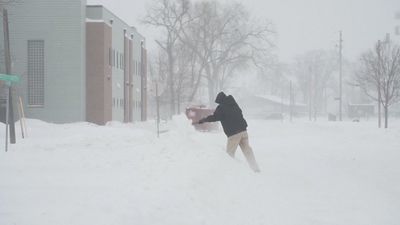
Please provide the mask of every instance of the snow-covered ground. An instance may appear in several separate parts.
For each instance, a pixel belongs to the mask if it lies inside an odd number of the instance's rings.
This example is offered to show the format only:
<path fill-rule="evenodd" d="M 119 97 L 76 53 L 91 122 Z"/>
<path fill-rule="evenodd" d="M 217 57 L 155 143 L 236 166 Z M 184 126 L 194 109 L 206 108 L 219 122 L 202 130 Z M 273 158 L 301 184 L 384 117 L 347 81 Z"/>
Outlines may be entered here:
<path fill-rule="evenodd" d="M 180 116 L 169 124 L 170 131 L 162 134 L 160 138 L 156 138 L 154 122 L 130 124 L 113 123 L 107 126 L 98 126 L 86 123 L 56 125 L 28 119 L 29 137 L 10 147 L 9 152 L 5 153 L 2 139 L 0 155 L 0 225 L 228 225 L 400 225 L 400 121 L 392 121 L 390 130 L 377 129 L 375 121 L 355 123 L 351 122 L 338 123 L 297 121 L 293 123 L 274 121 L 248 121 L 250 140 L 262 172 L 258 174 L 251 172 L 239 149 L 235 161 L 224 152 L 226 137 L 221 133 L 208 133 L 196 132 L 184 117 Z M 0 137 L 4 138 L 4 126 L 0 126 Z"/>

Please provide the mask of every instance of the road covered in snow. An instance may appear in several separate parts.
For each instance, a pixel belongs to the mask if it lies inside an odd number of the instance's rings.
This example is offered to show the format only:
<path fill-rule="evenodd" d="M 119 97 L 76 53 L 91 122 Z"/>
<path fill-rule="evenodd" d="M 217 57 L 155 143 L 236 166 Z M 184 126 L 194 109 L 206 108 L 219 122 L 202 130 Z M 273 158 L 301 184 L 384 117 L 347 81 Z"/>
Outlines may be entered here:
<path fill-rule="evenodd" d="M 236 159 L 231 159 L 225 152 L 226 138 L 222 132 L 205 133 L 195 131 L 185 117 L 179 116 L 168 124 L 169 131 L 157 138 L 154 121 L 131 124 L 111 123 L 105 127 L 86 123 L 78 123 L 58 125 L 28 119 L 29 137 L 10 147 L 6 154 L 2 146 L 0 154 L 0 225 L 220 225 L 344 225 L 400 225 L 400 121 L 392 121 L 390 130 L 376 129 L 376 121 L 349 122 L 335 123 L 322 121 L 312 122 L 297 120 L 291 122 L 248 120 L 250 141 L 261 169 L 259 174 L 252 172 L 239 149 Z M 4 124 L 0 128 L 0 137 L 4 137 Z M 0 143 L 4 147 L 4 139 Z"/>

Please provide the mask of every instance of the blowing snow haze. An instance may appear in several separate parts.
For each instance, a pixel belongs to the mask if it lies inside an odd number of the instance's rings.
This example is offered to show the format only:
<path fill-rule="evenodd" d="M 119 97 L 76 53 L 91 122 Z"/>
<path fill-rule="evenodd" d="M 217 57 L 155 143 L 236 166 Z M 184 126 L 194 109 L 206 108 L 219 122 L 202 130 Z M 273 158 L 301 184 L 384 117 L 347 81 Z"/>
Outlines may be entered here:
<path fill-rule="evenodd" d="M 0 225 L 400 225 L 400 0 L 243 0 L 237 2 L 222 0 L 0 0 L 3 21 L 0 25 L 0 80 L 8 82 L 0 82 Z"/>
<path fill-rule="evenodd" d="M 395 28 L 399 23 L 395 18 L 395 13 L 400 10 L 400 2 L 396 0 L 306 0 L 302 1 L 292 0 L 243 0 L 238 1 L 248 8 L 254 18 L 262 20 L 268 20 L 273 23 L 277 32 L 277 52 L 282 61 L 287 61 L 291 60 L 296 56 L 309 50 L 314 49 L 336 50 L 339 37 L 339 31 L 342 30 L 344 42 L 343 45 L 343 56 L 353 60 L 358 58 L 360 53 L 371 46 L 378 39 L 382 39 L 386 33 L 394 34 Z M 152 38 L 156 34 L 154 30 L 140 24 L 138 20 L 145 15 L 146 6 L 152 1 L 132 0 L 88 0 L 88 4 L 102 4 L 111 10 L 118 13 L 124 19 L 128 22 L 138 27 L 148 39 L 148 45 L 150 49 L 156 46 Z M 231 1 L 216 0 L 220 2 L 233 2 Z"/>

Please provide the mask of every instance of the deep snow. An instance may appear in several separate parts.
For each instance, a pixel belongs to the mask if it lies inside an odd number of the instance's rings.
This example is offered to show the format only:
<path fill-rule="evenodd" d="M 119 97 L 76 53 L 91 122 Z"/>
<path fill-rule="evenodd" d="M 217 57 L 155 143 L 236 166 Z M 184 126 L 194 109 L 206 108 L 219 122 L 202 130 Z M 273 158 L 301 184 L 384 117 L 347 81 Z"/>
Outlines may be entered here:
<path fill-rule="evenodd" d="M 400 225 L 400 122 L 395 120 L 389 130 L 377 129 L 375 121 L 355 123 L 349 122 L 337 123 L 300 121 L 290 122 L 249 120 L 250 142 L 262 171 L 259 175 L 251 171 L 239 150 L 234 161 L 225 152 L 226 137 L 220 132 L 208 133 L 195 131 L 185 117 L 179 115 L 168 125 L 169 131 L 157 139 L 154 122 L 123 124 L 114 122 L 106 126 L 98 126 L 86 123 L 57 125 L 28 119 L 29 137 L 10 147 L 9 152 L 4 152 L 4 140 L 1 140 L 0 165 L 0 225 L 197 225 L 266 225 Z M 4 124 L 0 129 L 0 137 L 4 138 Z"/>

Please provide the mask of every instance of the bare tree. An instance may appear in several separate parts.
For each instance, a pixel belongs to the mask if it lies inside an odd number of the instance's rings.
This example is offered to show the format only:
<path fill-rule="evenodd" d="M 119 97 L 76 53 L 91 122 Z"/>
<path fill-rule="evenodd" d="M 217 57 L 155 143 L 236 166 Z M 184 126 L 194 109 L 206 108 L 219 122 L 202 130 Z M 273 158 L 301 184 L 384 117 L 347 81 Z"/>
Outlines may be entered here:
<path fill-rule="evenodd" d="M 175 106 L 176 99 L 175 96 L 175 89 L 174 84 L 176 73 L 176 64 L 175 60 L 176 48 L 178 40 L 178 35 L 184 27 L 180 26 L 183 24 L 182 19 L 183 21 L 188 14 L 189 6 L 189 0 L 154 0 L 152 6 L 147 10 L 147 14 L 142 21 L 145 24 L 151 25 L 158 28 L 162 28 L 164 32 L 161 40 L 156 40 L 157 43 L 162 50 L 166 52 L 168 64 L 168 84 L 170 103 L 170 115 L 172 116 L 176 113 Z"/>
<path fill-rule="evenodd" d="M 381 87 L 380 89 L 381 83 L 381 74 L 380 69 L 378 65 L 379 60 L 378 59 L 378 55 L 375 54 L 375 52 L 380 52 L 379 47 L 380 49 L 380 41 L 374 46 L 375 50 L 371 50 L 361 55 L 360 60 L 360 69 L 356 72 L 355 81 L 356 85 L 358 85 L 368 97 L 377 102 L 378 108 L 378 127 L 381 128 Z"/>
<path fill-rule="evenodd" d="M 258 80 L 259 84 L 262 88 L 264 94 L 268 94 L 276 96 L 282 94 L 282 87 L 287 83 L 288 85 L 289 80 L 288 80 L 290 72 L 286 64 L 277 62 L 279 60 L 272 58 L 267 59 L 258 70 Z"/>
<path fill-rule="evenodd" d="M 195 4 L 190 22 L 186 29 L 183 30 L 181 40 L 190 47 L 196 53 L 200 63 L 200 69 L 204 69 L 205 77 L 207 82 L 210 104 L 212 103 L 216 92 L 224 87 L 225 83 L 235 72 L 242 68 L 246 68 L 249 63 L 257 64 L 260 60 L 258 59 L 264 54 L 269 54 L 272 44 L 271 37 L 274 33 L 271 27 L 271 24 L 261 25 L 252 22 L 248 13 L 242 4 L 233 3 L 222 5 L 215 1 L 203 1 Z"/>
<path fill-rule="evenodd" d="M 204 79 L 206 81 L 209 99 L 212 103 L 216 92 L 225 88 L 228 81 L 239 71 L 251 64 L 256 65 L 260 62 L 262 57 L 270 53 L 272 42 L 269 37 L 273 34 L 270 24 L 260 25 L 251 21 L 248 13 L 242 5 L 235 3 L 222 5 L 214 1 L 200 1 L 193 5 L 187 0 L 156 0 L 148 10 L 147 15 L 143 20 L 144 23 L 160 28 L 164 31 L 162 39 L 156 41 L 161 50 L 166 53 L 165 61 L 168 66 L 167 79 L 171 114 L 179 113 L 183 102 L 193 102 Z"/>
<path fill-rule="evenodd" d="M 388 128 L 389 107 L 400 100 L 400 46 L 393 43 L 391 40 L 388 39 L 383 42 L 379 41 L 376 43 L 374 49 L 368 51 L 362 55 L 360 60 L 361 64 L 360 70 L 357 73 L 355 80 L 356 82 L 367 95 L 372 99 L 378 102 L 379 107 L 382 105 L 384 109 L 385 123 L 385 128 Z"/>
<path fill-rule="evenodd" d="M 336 69 L 336 61 L 333 53 L 328 51 L 320 50 L 317 50 L 308 52 L 301 56 L 296 59 L 296 63 L 294 66 L 294 73 L 297 78 L 297 82 L 303 95 L 304 102 L 308 102 L 309 106 L 309 115 L 310 121 L 313 117 L 315 121 L 318 114 L 322 108 L 323 104 L 326 99 L 324 96 L 328 87 L 328 83 Z"/>
<path fill-rule="evenodd" d="M 382 69 L 382 81 L 381 85 L 382 99 L 381 98 L 384 109 L 385 119 L 385 128 L 388 128 L 388 121 L 389 107 L 400 100 L 400 46 L 394 44 L 389 39 L 387 43 L 386 41 L 381 48 L 380 64 Z"/>
<path fill-rule="evenodd" d="M 182 107 L 182 103 L 188 99 L 189 93 L 191 88 L 193 88 L 194 82 L 193 72 L 195 64 L 195 54 L 189 50 L 187 46 L 181 43 L 179 43 L 176 53 L 177 71 L 175 82 L 175 87 L 176 87 L 175 91 L 177 99 L 176 104 L 178 115 L 181 111 Z"/>

